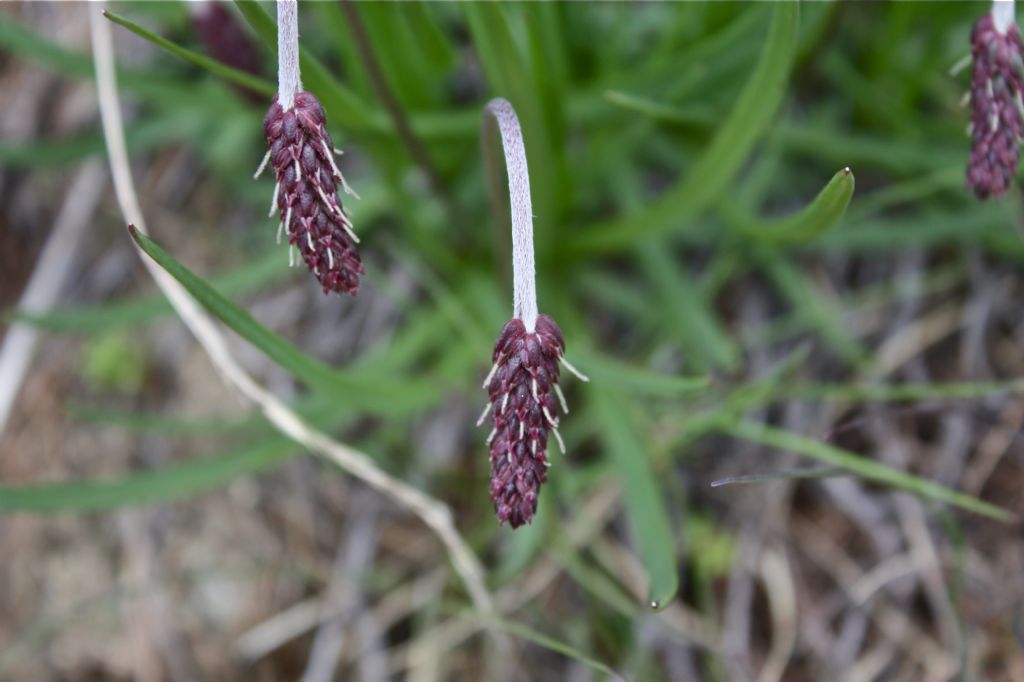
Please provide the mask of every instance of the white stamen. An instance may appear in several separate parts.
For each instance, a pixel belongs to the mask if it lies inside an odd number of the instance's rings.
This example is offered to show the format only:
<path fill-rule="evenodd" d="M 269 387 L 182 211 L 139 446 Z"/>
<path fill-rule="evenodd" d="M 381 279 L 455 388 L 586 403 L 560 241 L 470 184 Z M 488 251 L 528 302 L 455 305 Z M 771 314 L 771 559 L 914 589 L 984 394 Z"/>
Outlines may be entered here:
<path fill-rule="evenodd" d="M 969 52 L 959 60 L 950 68 L 949 73 L 951 77 L 955 77 L 967 67 L 971 64 L 972 56 Z"/>
<path fill-rule="evenodd" d="M 292 215 L 292 206 L 289 206 L 286 213 L 285 223 L 287 232 L 290 238 L 291 235 L 291 231 L 290 227 Z"/>
<path fill-rule="evenodd" d="M 961 108 L 966 108 L 969 104 L 971 99 L 971 95 L 970 91 L 966 91 L 961 98 L 960 103 Z"/>
<path fill-rule="evenodd" d="M 282 236 L 284 225 L 283 221 L 279 223 L 276 235 L 276 243 L 279 244 L 281 243 Z"/>
<path fill-rule="evenodd" d="M 315 251 L 315 249 L 313 241 L 311 235 L 311 233 L 307 231 L 306 233 L 306 237 L 307 245 L 310 251 Z"/>
<path fill-rule="evenodd" d="M 333 148 L 333 153 L 339 156 L 340 156 L 344 154 L 343 150 L 337 148 Z"/>
<path fill-rule="evenodd" d="M 328 160 L 331 166 L 336 178 L 340 179 L 342 175 L 335 161 L 327 144 L 325 139 L 321 138 L 322 146 L 323 147 L 325 156 Z"/>
<path fill-rule="evenodd" d="M 990 128 L 991 132 L 997 132 L 998 128 L 999 119 L 997 114 L 991 113 L 989 119 Z"/>
<path fill-rule="evenodd" d="M 495 97 L 485 106 L 483 132 L 485 144 L 489 142 L 488 138 L 494 121 L 500 130 L 508 179 L 512 230 L 514 317 L 522 321 L 528 333 L 534 333 L 538 314 L 536 296 L 535 269 L 533 237 L 533 217 L 528 168 L 522 133 L 515 110 L 507 100 Z"/>
<path fill-rule="evenodd" d="M 489 446 L 496 434 L 496 428 L 492 428 L 492 429 L 487 438 L 485 442 L 485 444 Z"/>
<path fill-rule="evenodd" d="M 289 244 L 288 252 L 289 260 L 289 268 L 294 267 L 295 247 L 293 244 Z"/>
<path fill-rule="evenodd" d="M 590 380 L 587 376 L 583 374 L 577 369 L 566 359 L 564 355 L 560 355 L 559 359 L 564 366 L 573 374 L 580 380 L 584 382 L 589 382 Z"/>
<path fill-rule="evenodd" d="M 565 414 L 569 414 L 569 411 L 565 397 L 559 385 L 556 383 L 554 386 L 555 392 L 558 398 L 561 405 L 562 409 Z"/>
<path fill-rule="evenodd" d="M 536 378 L 533 378 L 531 387 L 532 389 L 532 395 L 535 401 L 539 402 L 538 390 L 538 386 Z"/>
<path fill-rule="evenodd" d="M 343 174 L 338 171 L 338 177 L 341 184 L 344 193 L 353 197 L 358 200 L 361 198 L 348 184 Z M 334 163 L 332 159 L 332 165 Z M 336 171 L 337 169 L 336 165 L 335 167 Z"/>
<path fill-rule="evenodd" d="M 558 442 L 561 453 L 564 454 L 566 453 L 566 450 L 564 442 L 557 428 L 553 426 L 552 431 L 556 438 Z"/>
<path fill-rule="evenodd" d="M 513 459 L 511 449 L 508 449 L 506 455 L 507 461 L 511 466 L 513 463 Z"/>
<path fill-rule="evenodd" d="M 326 250 L 328 255 L 329 267 L 330 270 L 333 270 L 335 266 L 334 263 L 333 250 L 328 246 Z"/>
<path fill-rule="evenodd" d="M 360 243 L 360 239 L 358 237 L 354 232 L 350 224 L 346 221 L 342 221 L 341 224 L 343 228 L 350 237 L 356 244 Z"/>
<path fill-rule="evenodd" d="M 1018 113 L 1024 121 L 1024 100 L 1022 100 L 1022 96 L 1021 91 L 1017 90 L 1015 93 L 1015 100 L 1016 106 Z"/>
<path fill-rule="evenodd" d="M 1014 4 L 1013 0 L 994 0 L 992 7 L 992 14 L 994 27 L 1000 34 L 1005 36 L 1010 27 L 1014 22 Z"/>
<path fill-rule="evenodd" d="M 499 409 L 499 414 L 504 414 L 509 398 L 510 394 L 505 392 L 503 399 L 500 410 Z"/>
<path fill-rule="evenodd" d="M 551 463 L 549 460 L 544 460 L 543 463 L 546 469 L 551 467 Z"/>
<path fill-rule="evenodd" d="M 546 406 L 542 406 L 542 410 L 544 415 L 552 427 L 558 427 L 558 420 L 550 414 L 549 410 Z"/>
<path fill-rule="evenodd" d="M 524 436 L 525 428 L 524 422 L 520 421 L 519 424 L 519 440 L 522 440 Z"/>
<path fill-rule="evenodd" d="M 532 438 L 531 441 L 531 448 L 533 457 L 536 457 L 537 453 L 537 444 L 538 442 L 536 438 Z"/>
<path fill-rule="evenodd" d="M 499 360 L 494 363 L 483 383 L 482 388 L 486 389 L 491 381 L 498 367 L 498 362 L 502 359 L 499 355 Z"/>
<path fill-rule="evenodd" d="M 994 91 L 993 84 L 991 79 L 986 79 L 986 88 L 988 97 L 994 98 Z"/>
<path fill-rule="evenodd" d="M 489 401 L 475 423 L 477 427 L 481 426 L 492 406 L 492 405 Z"/>
<path fill-rule="evenodd" d="M 333 212 L 340 212 L 336 205 L 336 203 L 332 203 L 321 187 L 317 184 L 316 189 L 324 204 Z"/>
<path fill-rule="evenodd" d="M 266 167 L 270 159 L 271 155 L 270 149 L 268 150 L 258 167 L 254 174 L 253 179 L 258 179 Z"/>
<path fill-rule="evenodd" d="M 279 194 L 280 188 L 280 183 L 275 183 L 274 189 L 272 197 L 271 206 L 267 217 L 272 217 L 277 209 L 277 202 Z"/>
<path fill-rule="evenodd" d="M 295 171 L 295 179 L 297 183 L 301 177 L 301 168 L 298 159 L 294 159 Z"/>
<path fill-rule="evenodd" d="M 300 73 L 297 10 L 297 0 L 277 0 L 279 79 L 278 103 L 285 112 L 293 108 L 295 95 L 302 90 Z"/>

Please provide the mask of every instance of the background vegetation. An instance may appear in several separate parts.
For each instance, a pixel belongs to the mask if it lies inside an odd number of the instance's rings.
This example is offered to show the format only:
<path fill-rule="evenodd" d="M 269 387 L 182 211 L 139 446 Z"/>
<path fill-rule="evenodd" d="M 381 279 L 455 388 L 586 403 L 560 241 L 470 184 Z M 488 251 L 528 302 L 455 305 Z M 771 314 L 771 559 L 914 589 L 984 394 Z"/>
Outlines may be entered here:
<path fill-rule="evenodd" d="M 8 5 L 0 22 L 1 149 L 0 295 L 10 322 L 46 331 L 0 446 L 0 679 L 147 679 L 331 679 L 498 679 L 602 679 L 611 671 L 630 679 L 1022 679 L 1023 575 L 1021 402 L 1021 196 L 980 204 L 964 189 L 966 76 L 947 72 L 964 54 L 981 4 L 374 4 L 302 3 L 303 84 L 322 99 L 347 178 L 363 198 L 350 204 L 368 271 L 359 299 L 324 297 L 307 271 L 289 268 L 266 212 L 273 182 L 251 176 L 264 152 L 262 118 L 275 87 L 273 6 L 245 1 L 229 8 L 258 54 L 259 73 L 244 76 L 211 62 L 183 2 L 114 3 L 121 92 L 134 168 L 154 239 L 174 261 L 213 285 L 203 302 L 224 317 L 235 299 L 259 321 L 234 321 L 241 362 L 318 427 L 372 455 L 380 467 L 451 505 L 460 531 L 483 562 L 513 648 L 496 654 L 439 544 L 419 520 L 280 437 L 225 386 L 141 270 L 113 200 L 100 200 L 70 269 L 56 310 L 30 314 L 13 309 L 75 174 L 104 173 L 84 4 Z M 497 527 L 487 495 L 486 429 L 474 430 L 494 337 L 511 313 L 508 217 L 490 207 L 480 151 L 480 110 L 492 95 L 511 99 L 522 119 L 533 186 L 541 307 L 564 328 L 570 358 L 593 382 L 564 381 L 572 411 L 533 525 L 514 533 Z"/>

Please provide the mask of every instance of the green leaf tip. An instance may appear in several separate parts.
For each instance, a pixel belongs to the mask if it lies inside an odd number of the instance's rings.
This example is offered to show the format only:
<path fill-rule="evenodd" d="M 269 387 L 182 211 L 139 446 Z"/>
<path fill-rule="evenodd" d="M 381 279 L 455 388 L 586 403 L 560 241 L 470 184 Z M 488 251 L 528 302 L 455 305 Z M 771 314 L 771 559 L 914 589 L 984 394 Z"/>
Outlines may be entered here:
<path fill-rule="evenodd" d="M 752 222 L 743 226 L 741 231 L 748 237 L 773 245 L 789 245 L 809 243 L 822 235 L 839 222 L 844 215 L 853 196 L 855 187 L 855 177 L 850 166 L 838 170 L 810 204 L 791 216 L 758 224 Z"/>

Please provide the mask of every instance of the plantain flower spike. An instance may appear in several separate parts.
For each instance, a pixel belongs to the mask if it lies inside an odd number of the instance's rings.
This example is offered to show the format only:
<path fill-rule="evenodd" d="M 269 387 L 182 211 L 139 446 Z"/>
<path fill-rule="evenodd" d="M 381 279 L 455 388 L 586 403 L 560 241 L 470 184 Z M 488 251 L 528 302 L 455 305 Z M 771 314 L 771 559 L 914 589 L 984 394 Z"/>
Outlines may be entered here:
<path fill-rule="evenodd" d="M 1022 98 L 1022 80 L 1024 73 L 1021 38 L 1014 19 L 1014 4 L 1012 0 L 996 0 L 991 10 L 975 22 L 971 37 L 972 79 L 969 94 L 971 109 L 971 151 L 967 171 L 967 185 L 980 200 L 1005 194 L 1016 173 L 1024 124 L 1024 102 Z"/>
<path fill-rule="evenodd" d="M 491 469 L 490 495 L 500 524 L 507 522 L 514 528 L 530 523 L 536 512 L 540 487 L 547 480 L 547 446 L 549 434 L 554 434 L 563 453 L 565 449 L 559 430 L 559 409 L 568 414 L 567 404 L 558 384 L 561 364 L 582 380 L 589 381 L 564 358 L 565 343 L 558 325 L 549 317 L 538 313 L 536 298 L 532 211 L 528 173 L 521 129 L 515 111 L 509 102 L 499 98 L 489 102 L 484 109 L 483 144 L 488 144 L 492 135 L 491 128 L 496 123 L 502 140 L 508 177 L 512 227 L 514 287 L 513 317 L 500 332 L 492 356 L 493 365 L 483 384 L 489 402 L 478 422 L 479 427 L 490 412 L 493 428 L 488 438 Z"/>
<path fill-rule="evenodd" d="M 356 294 L 364 269 L 355 245 L 360 242 L 337 194 L 338 183 L 347 194 L 353 194 L 335 162 L 334 154 L 338 154 L 327 131 L 325 111 L 313 93 L 303 91 L 300 79 L 296 0 L 277 0 L 278 26 L 279 89 L 265 117 L 264 130 L 269 149 L 256 173 L 257 178 L 268 164 L 274 170 L 276 182 L 269 216 L 277 213 L 280 220 L 277 235 L 278 243 L 286 233 L 289 245 L 289 264 L 294 265 L 296 252 L 317 278 L 325 294 L 329 292 Z"/>

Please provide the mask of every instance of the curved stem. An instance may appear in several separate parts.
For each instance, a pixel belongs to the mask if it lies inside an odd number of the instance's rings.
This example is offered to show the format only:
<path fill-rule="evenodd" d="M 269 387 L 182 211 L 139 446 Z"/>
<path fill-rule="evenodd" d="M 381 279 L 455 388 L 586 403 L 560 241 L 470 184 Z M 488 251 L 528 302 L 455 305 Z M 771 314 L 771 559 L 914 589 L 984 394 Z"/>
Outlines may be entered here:
<path fill-rule="evenodd" d="M 278 74 L 279 88 L 278 101 L 283 110 L 287 111 L 292 108 L 296 94 L 302 91 L 299 57 L 297 7 L 297 0 L 278 0 L 276 4 L 277 8 L 278 32 L 278 55 L 279 67 Z"/>
<path fill-rule="evenodd" d="M 536 296 L 532 206 L 527 162 L 521 129 L 514 109 L 508 101 L 502 98 L 495 98 L 486 104 L 483 117 L 483 142 L 486 148 L 493 123 L 497 123 L 504 151 L 508 180 L 512 230 L 513 260 L 513 294 L 514 302 L 513 317 L 521 320 L 530 334 L 534 331 L 538 314 Z"/>
<path fill-rule="evenodd" d="M 1014 0 L 994 0 L 992 8 L 993 21 L 996 29 L 1000 34 L 1005 35 L 1010 26 L 1014 23 L 1014 17 L 1015 11 L 1014 4 Z"/>

